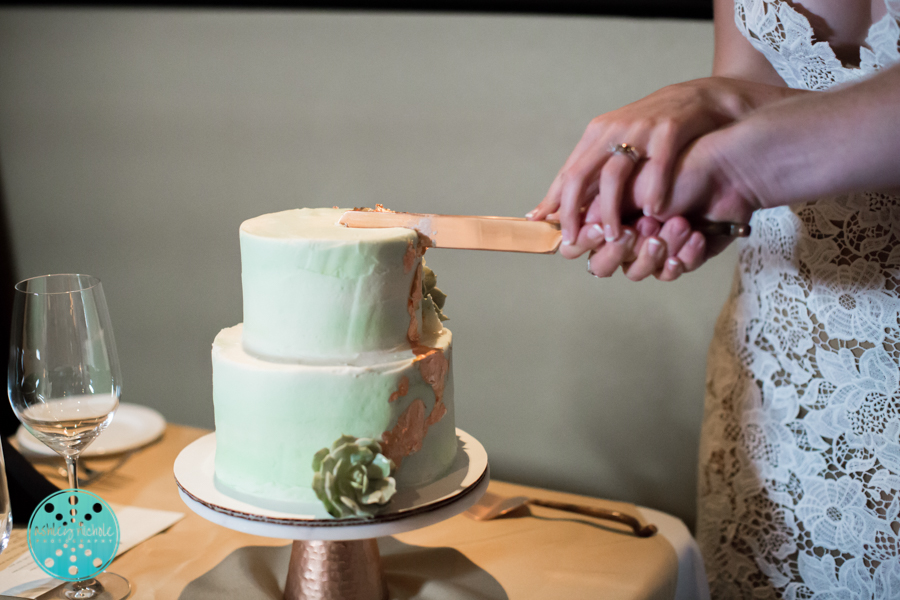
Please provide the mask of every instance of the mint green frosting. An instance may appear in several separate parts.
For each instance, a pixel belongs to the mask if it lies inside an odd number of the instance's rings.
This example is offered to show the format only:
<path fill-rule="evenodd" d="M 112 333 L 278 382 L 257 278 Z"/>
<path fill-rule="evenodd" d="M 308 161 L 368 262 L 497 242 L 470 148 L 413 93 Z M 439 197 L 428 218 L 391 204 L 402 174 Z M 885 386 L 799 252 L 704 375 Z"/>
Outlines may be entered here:
<path fill-rule="evenodd" d="M 420 257 L 413 255 L 412 265 L 408 258 L 411 247 L 414 252 L 419 242 L 417 232 L 404 228 L 368 229 L 344 227 L 338 223 L 344 209 L 296 209 L 261 216 L 245 221 L 240 228 L 244 324 L 244 348 L 259 356 L 281 360 L 340 358 L 358 353 L 396 348 L 407 343 L 407 333 L 411 319 L 407 302 Z M 421 322 L 421 312 L 415 316 Z"/>
<path fill-rule="evenodd" d="M 390 500 L 396 492 L 396 482 L 392 475 L 395 469 L 394 463 L 382 454 L 379 442 L 373 439 L 342 435 L 328 448 L 323 448 L 314 455 L 312 467 L 315 472 L 312 481 L 312 488 L 330 515 L 336 518 L 375 516 Z"/>
<path fill-rule="evenodd" d="M 418 252 L 419 236 L 410 228 L 352 229 L 338 225 L 343 209 L 296 209 L 245 220 L 240 229 L 244 315 L 244 324 L 222 330 L 213 342 L 212 355 L 216 440 L 215 483 L 252 503 L 312 504 L 325 518 L 320 502 L 332 513 L 367 514 L 391 498 L 393 485 L 401 489 L 430 483 L 447 471 L 457 454 L 450 331 L 441 326 L 445 296 L 436 286 L 435 273 L 423 266 L 423 301 L 410 316 L 409 296 L 422 259 Z M 406 411 L 423 407 L 428 416 L 437 404 L 433 386 L 423 378 L 420 345 L 441 350 L 449 366 L 443 393 L 444 417 L 429 427 L 420 449 L 404 458 L 394 474 L 374 450 L 371 462 L 362 448 L 375 449 L 371 441 L 394 429 Z M 418 323 L 420 336 L 415 352 L 407 337 L 411 323 Z M 357 450 L 334 448 L 335 440 L 345 440 L 337 446 L 352 444 L 341 436 L 351 436 Z M 310 464 L 320 470 L 315 491 Z M 334 460 L 320 453 L 329 447 Z M 340 462 L 349 451 L 350 463 Z"/>
<path fill-rule="evenodd" d="M 217 479 L 229 488 L 250 496 L 285 502 L 319 503 L 311 487 L 311 464 L 317 451 L 332 444 L 341 434 L 377 439 L 395 426 L 399 417 L 418 398 L 425 403 L 426 414 L 430 413 L 435 403 L 434 389 L 423 378 L 415 355 L 408 345 L 405 349 L 361 355 L 346 364 L 266 361 L 246 352 L 241 345 L 242 325 L 221 330 L 214 342 L 212 350 L 214 412 L 216 433 L 215 471 Z M 421 338 L 424 345 L 441 349 L 451 364 L 442 398 L 448 414 L 429 429 L 421 450 L 404 459 L 395 476 L 399 488 L 427 483 L 444 473 L 453 461 L 457 451 L 452 356 L 452 333 L 445 327 L 440 334 Z M 408 393 L 392 401 L 388 401 L 406 379 Z"/>

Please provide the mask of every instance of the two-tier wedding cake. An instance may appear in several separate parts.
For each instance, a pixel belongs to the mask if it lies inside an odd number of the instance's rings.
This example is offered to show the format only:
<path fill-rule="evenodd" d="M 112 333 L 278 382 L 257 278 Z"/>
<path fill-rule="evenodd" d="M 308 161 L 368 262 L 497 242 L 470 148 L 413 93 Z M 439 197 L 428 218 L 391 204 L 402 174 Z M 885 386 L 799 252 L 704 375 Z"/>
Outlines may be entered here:
<path fill-rule="evenodd" d="M 423 259 L 424 247 L 416 231 L 405 229 L 349 229 L 338 224 L 342 209 L 299 209 L 264 215 L 244 222 L 240 228 L 244 323 L 221 331 L 213 342 L 212 355 L 216 441 L 215 482 L 224 492 L 262 504 L 322 502 L 333 516 L 366 517 L 386 509 L 396 488 L 421 485 L 444 475 L 457 453 L 454 413 L 450 331 L 441 325 L 443 297 Z"/>

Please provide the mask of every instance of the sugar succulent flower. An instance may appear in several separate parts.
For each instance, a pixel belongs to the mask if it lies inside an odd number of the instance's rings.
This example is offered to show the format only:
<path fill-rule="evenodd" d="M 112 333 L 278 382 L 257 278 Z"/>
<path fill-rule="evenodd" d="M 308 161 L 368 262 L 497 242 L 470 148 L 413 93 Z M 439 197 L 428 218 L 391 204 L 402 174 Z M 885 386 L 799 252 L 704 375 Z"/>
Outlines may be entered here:
<path fill-rule="evenodd" d="M 423 333 L 434 334 L 439 333 L 443 330 L 442 322 L 450 319 L 442 312 L 446 299 L 446 294 L 436 287 L 436 275 L 430 268 L 426 266 L 423 258 L 422 293 L 422 301 Z"/>
<path fill-rule="evenodd" d="M 330 515 L 336 518 L 371 518 L 384 508 L 396 492 L 396 483 L 393 476 L 395 464 L 382 454 L 380 443 L 374 439 L 343 435 L 329 448 L 323 448 L 315 454 L 312 465 L 314 472 L 312 488 Z"/>
<path fill-rule="evenodd" d="M 423 297 L 431 300 L 433 304 L 436 315 L 442 322 L 450 319 L 442 311 L 447 297 L 445 293 L 440 290 L 436 285 L 437 278 L 433 270 L 426 266 L 423 258 L 423 268 L 422 287 Z"/>

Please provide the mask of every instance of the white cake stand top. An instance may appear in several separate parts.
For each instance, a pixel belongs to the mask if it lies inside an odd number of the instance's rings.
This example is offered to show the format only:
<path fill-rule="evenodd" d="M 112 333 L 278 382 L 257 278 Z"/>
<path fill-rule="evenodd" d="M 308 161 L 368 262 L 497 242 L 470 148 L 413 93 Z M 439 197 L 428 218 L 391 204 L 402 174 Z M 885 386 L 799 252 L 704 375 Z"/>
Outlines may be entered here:
<path fill-rule="evenodd" d="M 415 488 L 401 488 L 392 500 L 388 511 L 371 519 L 336 519 L 328 517 L 320 503 L 299 504 L 296 512 L 285 512 L 255 505 L 228 495 L 216 486 L 214 473 L 215 433 L 204 436 L 183 449 L 175 461 L 174 472 L 180 495 L 189 508 L 202 517 L 216 524 L 242 532 L 266 537 L 299 540 L 361 540 L 402 533 L 434 524 L 463 512 L 476 503 L 486 490 L 489 480 L 489 469 L 486 452 L 478 440 L 457 428 L 459 447 L 455 461 L 446 475 L 433 483 Z"/>

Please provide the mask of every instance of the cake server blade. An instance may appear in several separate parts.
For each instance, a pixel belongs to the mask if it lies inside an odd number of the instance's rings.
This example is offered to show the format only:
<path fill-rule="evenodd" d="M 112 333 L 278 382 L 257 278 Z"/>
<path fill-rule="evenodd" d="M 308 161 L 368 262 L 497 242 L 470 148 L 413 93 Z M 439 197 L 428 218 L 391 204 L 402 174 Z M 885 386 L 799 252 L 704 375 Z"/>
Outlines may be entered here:
<path fill-rule="evenodd" d="M 413 229 L 426 238 L 429 247 L 552 254 L 558 249 L 561 241 L 560 223 L 551 221 L 530 221 L 523 218 L 484 216 L 441 215 L 380 211 L 363 211 L 351 210 L 344 213 L 339 222 L 343 225 L 356 228 L 376 228 L 401 227 Z"/>
<path fill-rule="evenodd" d="M 413 229 L 428 239 L 428 247 L 551 254 L 557 251 L 561 242 L 560 224 L 555 221 L 532 221 L 522 218 L 487 216 L 469 216 L 409 213 L 380 210 L 349 210 L 344 213 L 338 223 L 355 228 L 376 228 L 401 227 Z M 750 235 L 750 225 L 726 222 L 699 221 L 692 223 L 692 228 L 708 236 L 745 237 Z"/>

